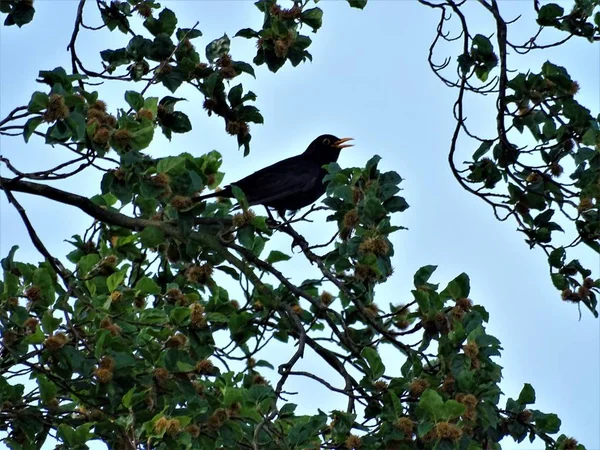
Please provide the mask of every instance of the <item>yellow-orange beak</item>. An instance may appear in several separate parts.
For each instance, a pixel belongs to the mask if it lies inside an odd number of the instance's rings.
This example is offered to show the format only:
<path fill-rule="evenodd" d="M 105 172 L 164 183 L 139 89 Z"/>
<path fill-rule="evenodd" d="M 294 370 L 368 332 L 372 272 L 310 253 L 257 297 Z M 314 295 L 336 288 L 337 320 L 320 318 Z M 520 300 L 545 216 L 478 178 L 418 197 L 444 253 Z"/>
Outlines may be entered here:
<path fill-rule="evenodd" d="M 332 144 L 332 147 L 339 149 L 341 149 L 354 146 L 352 145 L 354 144 L 344 144 L 344 143 L 354 139 L 348 137 L 340 139 Z"/>

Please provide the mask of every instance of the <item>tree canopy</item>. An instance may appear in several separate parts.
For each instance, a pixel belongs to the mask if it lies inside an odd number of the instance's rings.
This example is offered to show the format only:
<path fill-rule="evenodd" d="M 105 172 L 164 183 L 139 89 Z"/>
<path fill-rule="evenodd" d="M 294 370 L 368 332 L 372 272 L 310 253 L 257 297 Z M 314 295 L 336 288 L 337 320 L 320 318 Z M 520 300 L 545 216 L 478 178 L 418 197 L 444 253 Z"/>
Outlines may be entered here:
<path fill-rule="evenodd" d="M 247 157 L 252 158 L 251 127 L 263 123 L 259 98 L 242 84 L 263 64 L 272 73 L 313 60 L 310 47 L 324 23 L 323 9 L 311 0 L 282 4 L 270 0 L 254 3 L 263 20 L 261 29 L 244 28 L 221 36 L 209 36 L 201 49 L 202 22 L 177 14 L 153 0 L 80 0 L 74 7 L 75 24 L 68 47 L 69 67 L 39 68 L 39 88 L 0 121 L 1 139 L 22 138 L 30 145 L 47 144 L 67 155 L 41 171 L 14 165 L 9 153 L 1 155 L 0 189 L 18 213 L 33 245 L 44 258 L 39 264 L 20 261 L 16 245 L 2 260 L 3 277 L 0 286 L 0 428 L 10 449 L 34 449 L 55 440 L 61 448 L 86 448 L 96 439 L 115 449 L 312 449 L 317 448 L 384 449 L 489 450 L 528 438 L 551 450 L 585 449 L 575 438 L 561 434 L 558 415 L 535 409 L 535 389 L 527 382 L 518 396 L 500 404 L 500 341 L 486 331 L 488 311 L 470 299 L 470 278 L 462 272 L 444 287 L 434 282 L 435 265 L 422 266 L 415 274 L 411 300 L 404 304 L 376 295 L 378 285 L 394 282 L 392 234 L 405 229 L 396 222 L 409 205 L 401 194 L 401 175 L 380 169 L 380 156 L 374 155 L 359 168 L 328 164 L 326 198 L 278 225 L 248 207 L 243 191 L 235 190 L 236 198 L 194 203 L 193 197 L 219 188 L 223 180 L 223 156 L 217 151 L 155 158 L 150 151 L 156 132 L 175 143 L 179 134 L 197 132 L 179 102 L 188 100 L 215 117 Z M 579 246 L 600 254 L 600 118 L 575 98 L 580 87 L 565 68 L 551 62 L 552 49 L 572 39 L 600 40 L 600 0 L 575 0 L 570 7 L 533 1 L 539 32 L 522 42 L 511 38 L 512 19 L 504 17 L 496 0 L 478 0 L 496 26 L 489 31 L 470 21 L 466 2 L 418 0 L 424 8 L 440 14 L 427 59 L 434 74 L 457 95 L 454 110 L 455 129 L 446 152 L 450 170 L 461 187 L 488 205 L 497 219 L 517 226 L 527 245 L 545 253 L 557 297 L 596 317 L 600 279 L 570 254 Z M 89 215 L 91 227 L 70 238 L 73 250 L 64 258 L 51 254 L 18 198 L 32 195 L 48 208 L 56 201 Z M 467 98 L 492 95 L 496 100 L 494 135 L 480 136 L 470 128 L 465 111 Z M 311 379 L 346 399 L 336 410 L 322 411 L 309 392 L 289 393 L 285 386 L 292 376 Z M 36 27 L 34 0 L 0 0 L 5 26 Z M 320 210 L 337 229 L 326 243 L 307 242 L 295 225 L 318 216 Z M 51 185 L 86 172 L 102 172 L 102 182 L 91 199 Z M 92 55 L 79 53 L 78 41 L 84 33 L 99 36 L 120 32 L 128 44 Z M 546 51 L 549 59 L 541 68 L 515 72 L 510 55 Z M 277 264 L 294 258 L 310 262 L 315 277 L 299 281 Z M 265 348 L 275 339 L 294 348 L 288 361 L 275 368 Z M 238 60 L 231 50 L 231 39 L 250 39 L 257 45 L 253 61 Z M 311 351 L 334 376 L 299 369 L 296 363 Z M 103 99 L 103 88 L 112 82 L 123 86 L 123 103 L 112 109 Z M 270 245 L 276 235 L 289 236 L 291 251 Z M 471 160 L 456 161 L 457 148 L 473 146 Z M 381 358 L 382 345 L 392 348 L 401 364 Z M 311 414 L 295 413 L 300 402 L 311 404 Z M 349 7 L 365 9 L 367 0 L 348 0 Z M 153 94 L 161 85 L 173 94 L 160 97 Z M 243 298 L 233 298 L 232 285 L 241 290 Z M 184 87 L 195 97 L 177 97 Z"/>

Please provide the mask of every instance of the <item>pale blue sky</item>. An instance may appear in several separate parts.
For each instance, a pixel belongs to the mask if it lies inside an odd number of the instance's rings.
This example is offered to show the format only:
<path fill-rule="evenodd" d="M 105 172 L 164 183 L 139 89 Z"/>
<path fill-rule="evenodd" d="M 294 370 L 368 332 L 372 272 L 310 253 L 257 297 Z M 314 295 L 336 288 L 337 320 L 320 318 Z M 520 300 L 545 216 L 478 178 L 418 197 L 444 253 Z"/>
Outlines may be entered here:
<path fill-rule="evenodd" d="M 252 127 L 252 154 L 244 160 L 233 139 L 225 134 L 221 118 L 207 118 L 198 95 L 190 89 L 181 89 L 175 94 L 191 101 L 177 105 L 190 116 L 194 129 L 187 135 L 175 135 L 171 143 L 158 135 L 148 152 L 157 157 L 185 151 L 198 155 L 217 148 L 224 156 L 225 182 L 232 181 L 267 164 L 302 151 L 313 138 L 324 133 L 355 137 L 355 147 L 342 153 L 341 166 L 361 165 L 375 153 L 383 157 L 382 168 L 398 171 L 405 180 L 403 193 L 412 207 L 394 220 L 411 230 L 395 234 L 394 277 L 377 291 L 379 305 L 409 301 L 413 274 L 421 265 L 438 264 L 434 280 L 444 284 L 463 271 L 471 275 L 471 299 L 485 306 L 491 317 L 488 331 L 503 343 L 504 393 L 516 398 L 524 382 L 532 383 L 537 392 L 536 409 L 557 413 L 563 422 L 562 432 L 577 438 L 590 449 L 600 449 L 600 324 L 585 310 L 580 322 L 576 307 L 561 302 L 549 278 L 545 255 L 541 251 L 528 249 L 514 222 L 498 223 L 487 206 L 461 189 L 453 178 L 445 160 L 454 123 L 450 118 L 455 92 L 443 86 L 427 67 L 426 55 L 438 21 L 437 13 L 412 1 L 371 1 L 364 11 L 352 10 L 344 1 L 320 1 L 319 5 L 324 11 L 324 27 L 313 37 L 312 53 L 315 61 L 292 69 L 288 64 L 275 76 L 262 67 L 257 69 L 257 81 L 246 75 L 239 80 L 258 95 L 257 104 L 265 118 L 265 125 Z M 31 92 L 42 87 L 34 82 L 39 70 L 71 65 L 65 48 L 70 38 L 77 1 L 37 0 L 35 21 L 22 29 L 0 28 L 0 117 L 28 102 Z M 260 28 L 262 17 L 250 1 L 162 1 L 179 17 L 179 27 L 191 27 L 198 19 L 204 36 L 195 42 L 201 51 L 210 40 L 246 27 Z M 566 67 L 582 88 L 577 98 L 596 114 L 600 111 L 600 46 L 577 40 L 560 49 L 519 58 L 518 63 L 537 72 L 546 59 Z M 90 220 L 71 208 L 19 195 L 43 241 L 55 256 L 63 256 L 71 249 L 62 241 L 86 228 Z M 44 167 L 66 156 L 61 149 L 44 146 L 38 139 L 25 146 L 21 138 L 1 138 L 1 154 L 26 171 Z M 3 257 L 14 243 L 21 246 L 16 258 L 32 262 L 40 260 L 14 210 L 0 197 L 0 253 Z M 122 46 L 127 40 L 118 33 L 82 33 L 78 52 L 92 68 L 99 69 L 98 50 Z M 475 129 L 492 133 L 495 126 L 492 99 L 470 104 L 466 114 Z M 524 37 L 531 28 L 531 1 L 502 1 L 501 8 L 509 16 L 525 15 L 521 23 L 508 30 Z M 305 392 L 309 389 L 324 410 L 339 408 L 339 397 L 328 395 L 313 383 L 292 379 L 286 390 Z M 86 175 L 55 185 L 88 196 L 98 192 L 98 177 Z M 98 88 L 112 111 L 125 105 L 122 93 L 133 86 L 120 83 Z M 468 4 L 475 33 L 491 34 L 491 23 L 476 2 Z M 238 38 L 232 41 L 233 59 L 252 60 L 254 43 Z M 327 240 L 331 226 L 318 223 L 301 225 L 302 232 L 315 241 Z M 311 266 L 293 260 L 281 267 L 295 272 L 297 279 L 312 277 Z M 588 268 L 599 269 L 598 256 L 583 248 L 577 255 Z M 465 159 L 475 150 L 475 144 L 464 140 L 460 149 Z M 278 362 L 288 359 L 292 348 L 281 349 L 271 355 Z M 540 443 L 505 444 L 505 448 L 544 448 Z M 98 25 L 97 16 L 87 7 L 86 23 Z M 314 368 L 315 360 L 308 356 L 300 367 Z M 398 361 L 383 357 L 389 370 Z M 278 238 L 272 241 L 288 247 L 288 239 Z M 304 402 L 305 413 L 314 405 Z M 166 95 L 163 90 L 155 90 L 153 95 Z"/>

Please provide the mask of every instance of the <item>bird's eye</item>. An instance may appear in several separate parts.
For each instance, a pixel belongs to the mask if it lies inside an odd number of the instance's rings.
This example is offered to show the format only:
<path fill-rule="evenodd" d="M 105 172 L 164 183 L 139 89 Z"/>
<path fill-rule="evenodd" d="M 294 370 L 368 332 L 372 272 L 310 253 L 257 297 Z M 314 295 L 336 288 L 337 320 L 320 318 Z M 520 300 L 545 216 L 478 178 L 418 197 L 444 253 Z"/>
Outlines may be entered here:
<path fill-rule="evenodd" d="M 330 139 L 326 138 L 324 139 L 322 140 L 324 141 L 322 141 L 324 145 L 330 145 Z"/>

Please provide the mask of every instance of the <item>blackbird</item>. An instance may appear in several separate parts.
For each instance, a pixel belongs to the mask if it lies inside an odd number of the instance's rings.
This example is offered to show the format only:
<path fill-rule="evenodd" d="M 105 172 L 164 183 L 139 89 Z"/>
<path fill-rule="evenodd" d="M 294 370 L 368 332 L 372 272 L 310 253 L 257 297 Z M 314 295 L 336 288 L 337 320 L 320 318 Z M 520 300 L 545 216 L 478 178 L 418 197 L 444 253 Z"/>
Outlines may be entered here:
<path fill-rule="evenodd" d="M 322 166 L 337 161 L 341 149 L 353 146 L 345 143 L 353 138 L 344 138 L 340 139 L 332 135 L 324 134 L 315 139 L 302 154 L 277 162 L 227 186 L 222 190 L 194 198 L 195 202 L 215 197 L 234 198 L 231 185 L 235 185 L 243 191 L 250 205 L 261 205 L 265 206 L 270 216 L 269 207 L 275 209 L 282 218 L 286 211 L 295 211 L 313 203 L 325 193 L 326 187 L 322 181 L 327 172 Z"/>

